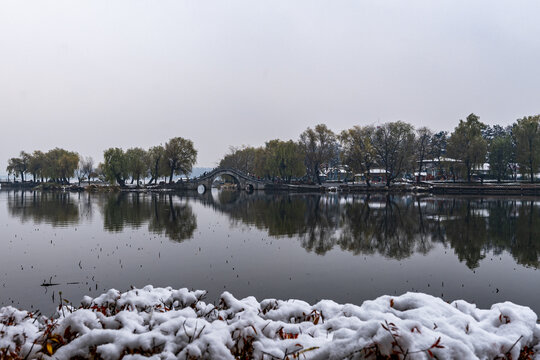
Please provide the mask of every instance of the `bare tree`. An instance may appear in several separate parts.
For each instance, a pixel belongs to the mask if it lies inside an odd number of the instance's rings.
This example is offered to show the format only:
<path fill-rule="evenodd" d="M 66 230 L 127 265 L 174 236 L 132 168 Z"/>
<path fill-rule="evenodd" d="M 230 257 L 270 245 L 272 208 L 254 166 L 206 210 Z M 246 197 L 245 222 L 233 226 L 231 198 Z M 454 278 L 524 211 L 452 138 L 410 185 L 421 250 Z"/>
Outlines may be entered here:
<path fill-rule="evenodd" d="M 376 155 L 373 143 L 373 136 L 375 132 L 374 126 L 366 126 L 362 127 L 358 126 L 354 126 L 353 128 L 343 131 L 340 135 L 340 139 L 343 146 L 341 156 L 343 163 L 347 165 L 355 172 L 360 172 L 364 175 L 367 186 L 370 186 L 370 169 L 376 165 Z"/>
<path fill-rule="evenodd" d="M 374 146 L 378 164 L 385 169 L 386 177 L 386 185 L 390 186 L 391 182 L 399 176 L 405 169 L 409 165 L 412 158 L 414 142 L 414 134 L 412 125 L 400 121 L 382 124 L 382 126 L 378 126 L 374 135 Z"/>
<path fill-rule="evenodd" d="M 427 156 L 432 156 L 433 152 L 432 147 L 433 132 L 429 128 L 425 127 L 420 127 L 422 128 L 417 129 L 416 134 L 414 151 L 417 164 L 418 174 L 416 178 L 416 182 L 419 183 L 424 162 Z"/>
<path fill-rule="evenodd" d="M 82 170 L 84 175 L 87 179 L 88 184 L 90 184 L 90 181 L 91 175 L 94 171 L 94 162 L 92 157 L 88 156 L 81 160 Z"/>
<path fill-rule="evenodd" d="M 319 124 L 313 129 L 309 128 L 304 131 L 300 136 L 299 144 L 305 155 L 305 163 L 308 176 L 315 180 L 321 185 L 320 174 L 320 166 L 331 161 L 336 156 L 337 141 L 336 135 L 324 124 Z"/>

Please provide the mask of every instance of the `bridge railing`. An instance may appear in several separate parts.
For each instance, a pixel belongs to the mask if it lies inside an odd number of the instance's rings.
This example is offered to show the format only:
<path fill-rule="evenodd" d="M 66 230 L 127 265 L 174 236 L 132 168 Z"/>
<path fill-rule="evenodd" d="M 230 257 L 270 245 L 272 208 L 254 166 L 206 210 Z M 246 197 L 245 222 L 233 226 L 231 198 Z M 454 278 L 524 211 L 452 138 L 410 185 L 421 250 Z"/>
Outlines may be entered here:
<path fill-rule="evenodd" d="M 226 172 L 232 173 L 242 179 L 245 180 L 264 183 L 267 182 L 263 180 L 251 175 L 249 175 L 237 169 L 233 168 L 217 168 L 207 173 L 202 175 L 195 179 L 197 181 L 202 181 L 212 177 L 214 177 L 220 174 L 221 173 L 228 173 Z"/>

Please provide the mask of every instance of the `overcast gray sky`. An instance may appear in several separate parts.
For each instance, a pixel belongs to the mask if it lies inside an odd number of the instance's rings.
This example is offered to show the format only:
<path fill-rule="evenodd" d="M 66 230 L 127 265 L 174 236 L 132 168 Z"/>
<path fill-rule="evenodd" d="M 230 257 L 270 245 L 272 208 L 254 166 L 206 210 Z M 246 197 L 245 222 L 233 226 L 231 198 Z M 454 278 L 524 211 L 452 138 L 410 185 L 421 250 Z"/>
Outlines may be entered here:
<path fill-rule="evenodd" d="M 192 139 L 199 152 L 198 166 L 214 166 L 230 145 L 259 145 L 272 138 L 295 139 L 307 127 L 323 122 L 337 132 L 354 125 L 400 120 L 450 131 L 459 120 L 474 111 L 485 123 L 506 125 L 523 116 L 540 113 L 540 1 L 378 1 L 294 1 L 183 1 L 93 0 L 89 1 L 1 0 L 0 8 L 0 173 L 5 173 L 6 160 L 21 151 L 46 150 L 58 146 L 100 159 L 106 147 L 151 147 L 177 135 Z"/>

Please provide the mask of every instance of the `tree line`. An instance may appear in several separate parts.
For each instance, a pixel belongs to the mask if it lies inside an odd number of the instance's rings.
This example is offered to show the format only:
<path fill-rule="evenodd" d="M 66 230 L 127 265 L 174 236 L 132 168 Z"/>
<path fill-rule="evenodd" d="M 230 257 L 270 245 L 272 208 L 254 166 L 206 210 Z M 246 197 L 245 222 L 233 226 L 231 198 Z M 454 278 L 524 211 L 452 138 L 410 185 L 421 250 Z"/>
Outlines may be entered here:
<path fill-rule="evenodd" d="M 165 177 L 169 177 L 169 183 L 172 183 L 174 175 L 189 175 L 196 161 L 197 155 L 197 150 L 195 149 L 191 140 L 180 137 L 176 137 L 171 139 L 163 145 L 154 146 L 147 150 L 137 147 L 129 149 L 125 151 L 119 148 L 110 148 L 104 151 L 103 173 L 105 178 L 112 183 L 116 182 L 123 187 L 130 178 L 132 183 L 135 182 L 139 184 L 141 179 L 150 178 L 149 184 L 157 184 L 159 178 Z"/>
<path fill-rule="evenodd" d="M 46 180 L 58 183 L 67 183 L 73 176 L 81 160 L 78 153 L 58 148 L 44 152 L 37 150 L 32 153 L 21 151 L 19 157 L 10 158 L 6 169 L 9 175 L 19 176 L 23 182 L 27 180 L 27 175 L 32 175 L 34 183 L 39 180 L 43 182 Z"/>
<path fill-rule="evenodd" d="M 294 179 L 316 183 L 320 183 L 323 170 L 343 166 L 347 168 L 350 174 L 360 174 L 369 187 L 374 169 L 383 174 L 387 186 L 397 179 L 412 174 L 418 182 L 428 159 L 439 177 L 445 179 L 465 179 L 470 182 L 475 174 L 485 174 L 482 170 L 485 163 L 489 164 L 490 175 L 499 181 L 506 179 L 516 180 L 518 173 L 533 183 L 540 166 L 540 115 L 522 117 L 508 127 L 485 125 L 476 114 L 471 114 L 464 120 L 460 120 L 452 133 L 444 131 L 434 132 L 426 127 L 415 128 L 410 124 L 402 121 L 390 122 L 379 125 L 354 126 L 336 134 L 324 124 L 309 127 L 294 141 L 272 140 L 259 147 L 232 147 L 219 163 L 220 167 L 234 168 L 260 178 L 289 182 Z M 175 136 L 163 145 L 154 146 L 147 150 L 137 147 L 125 150 L 115 147 L 104 150 L 104 161 L 96 167 L 90 157 L 83 158 L 75 152 L 57 148 L 44 152 L 38 150 L 31 153 L 21 152 L 19 156 L 9 159 L 7 168 L 8 174 L 20 177 L 24 182 L 30 174 L 33 181 L 67 183 L 74 176 L 81 182 L 85 179 L 89 181 L 97 177 L 124 186 L 129 181 L 139 184 L 142 179 L 150 178 L 150 184 L 157 183 L 158 179 L 168 177 L 170 184 L 175 175 L 188 175 L 196 161 L 197 153 L 191 140 Z"/>
<path fill-rule="evenodd" d="M 244 146 L 240 148 L 231 147 L 230 152 L 223 157 L 219 164 L 222 167 L 232 167 L 261 178 L 272 179 L 279 178 L 286 182 L 294 178 L 302 178 L 320 184 L 322 170 L 342 165 L 346 166 L 351 174 L 361 174 L 369 187 L 373 169 L 383 170 L 386 185 L 390 186 L 393 181 L 407 174 L 417 174 L 416 180 L 420 181 L 420 174 L 426 170 L 425 164 L 429 160 L 440 178 L 455 180 L 461 178 L 470 182 L 475 173 L 480 173 L 485 163 L 489 163 L 489 174 L 499 181 L 506 179 L 516 180 L 519 173 L 533 183 L 540 166 L 540 115 L 522 117 L 510 126 L 504 127 L 497 125 L 492 126 L 482 123 L 477 115 L 471 113 L 465 120 L 461 120 L 452 133 L 444 131 L 434 132 L 426 127 L 415 128 L 410 124 L 402 121 L 390 122 L 380 125 L 354 126 L 339 133 L 335 133 L 324 124 L 320 124 L 301 133 L 297 141 L 270 140 L 260 147 Z"/>
<path fill-rule="evenodd" d="M 32 176 L 32 182 L 51 182 L 61 184 L 68 184 L 71 178 L 77 178 L 79 185 L 85 180 L 89 182 L 97 177 L 124 187 L 128 181 L 139 184 L 141 180 L 150 177 L 150 183 L 157 183 L 159 178 L 166 177 L 172 182 L 174 175 L 188 175 L 196 161 L 197 153 L 191 140 L 180 137 L 176 137 L 171 139 L 163 145 L 154 146 L 147 150 L 139 147 L 130 148 L 126 150 L 117 147 L 106 149 L 104 153 L 104 161 L 95 166 L 92 157 L 82 157 L 78 153 L 58 148 L 45 152 L 37 150 L 32 153 L 21 151 L 18 157 L 9 158 L 7 169 L 8 174 L 19 178 L 24 182 L 28 181 L 28 175 Z"/>

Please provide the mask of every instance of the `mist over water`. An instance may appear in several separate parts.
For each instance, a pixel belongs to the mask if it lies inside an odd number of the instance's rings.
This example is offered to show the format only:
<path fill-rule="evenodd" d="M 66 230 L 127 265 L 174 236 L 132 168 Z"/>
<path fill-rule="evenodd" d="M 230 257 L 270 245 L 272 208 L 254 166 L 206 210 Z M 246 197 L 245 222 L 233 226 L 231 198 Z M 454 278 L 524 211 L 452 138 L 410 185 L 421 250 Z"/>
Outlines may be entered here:
<path fill-rule="evenodd" d="M 37 308 L 50 315 L 59 301 L 59 293 L 77 305 L 84 295 L 96 296 L 112 287 L 121 290 L 145 285 L 183 287 L 209 290 L 208 301 L 214 301 L 222 291 L 229 291 L 239 297 L 254 295 L 258 298 L 299 298 L 311 302 L 324 298 L 357 304 L 384 294 L 399 294 L 409 291 L 420 291 L 452 300 L 461 298 L 483 307 L 507 300 L 530 307 L 540 313 L 538 278 L 540 251 L 540 202 L 525 198 L 489 198 L 398 195 L 276 194 L 215 191 L 203 194 L 87 193 L 0 191 L 0 265 L 0 306 L 11 305 L 26 309 Z M 59 285 L 43 287 L 42 283 Z"/>

